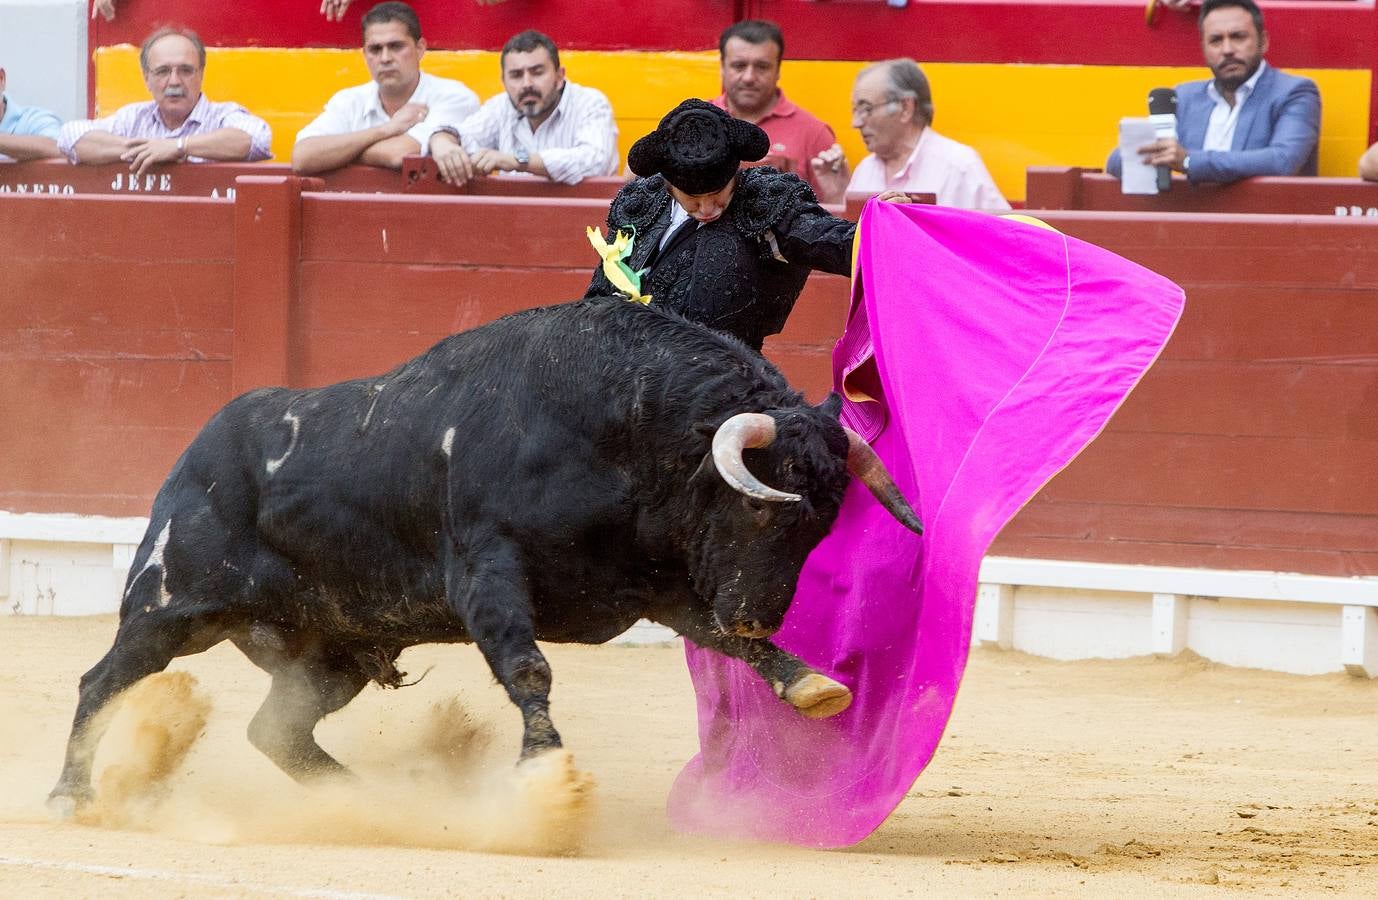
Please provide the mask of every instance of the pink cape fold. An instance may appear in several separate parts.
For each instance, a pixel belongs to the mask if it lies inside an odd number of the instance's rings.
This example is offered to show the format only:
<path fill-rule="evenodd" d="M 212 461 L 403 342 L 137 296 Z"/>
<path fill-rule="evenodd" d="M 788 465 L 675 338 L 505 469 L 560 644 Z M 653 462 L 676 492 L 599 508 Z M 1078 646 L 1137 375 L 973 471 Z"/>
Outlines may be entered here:
<path fill-rule="evenodd" d="M 846 400 L 842 420 L 868 438 L 926 526 L 922 539 L 902 528 L 854 481 L 834 529 L 809 557 L 784 624 L 775 642 L 851 688 L 856 698 L 849 710 L 826 720 L 806 720 L 792 710 L 745 663 L 687 644 L 687 658 L 697 695 L 701 751 L 681 772 L 668 799 L 671 821 L 682 830 L 821 847 L 853 845 L 874 830 L 900 802 L 935 751 L 950 715 L 967 657 L 980 562 L 1001 527 L 1096 436 L 1165 346 L 1185 305 L 1182 289 L 1159 275 L 1095 246 L 1028 223 L 953 209 L 871 202 L 861 217 L 850 322 L 833 355 L 838 392 L 861 384 L 875 402 Z"/>

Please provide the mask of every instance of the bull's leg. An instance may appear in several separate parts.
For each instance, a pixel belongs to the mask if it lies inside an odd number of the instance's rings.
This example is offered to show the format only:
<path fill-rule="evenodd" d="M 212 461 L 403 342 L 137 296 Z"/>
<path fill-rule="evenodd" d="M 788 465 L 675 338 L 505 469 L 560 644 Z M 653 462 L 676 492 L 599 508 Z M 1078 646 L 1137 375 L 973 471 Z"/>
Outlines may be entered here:
<path fill-rule="evenodd" d="M 548 700 L 552 678 L 549 664 L 536 645 L 533 615 L 528 592 L 512 547 L 504 545 L 490 548 L 478 563 L 454 558 L 447 567 L 447 591 L 449 603 L 464 624 L 469 635 L 483 654 L 491 670 L 522 714 L 524 727 L 520 759 L 525 760 L 563 745 L 550 717 Z"/>
<path fill-rule="evenodd" d="M 767 639 L 752 639 L 723 634 L 711 621 L 710 617 L 691 607 L 664 611 L 654 618 L 696 644 L 744 661 L 766 681 L 776 695 L 792 706 L 802 715 L 809 718 L 825 718 L 841 712 L 851 705 L 852 693 L 846 686 L 810 667 L 800 659 L 786 652 Z"/>
<path fill-rule="evenodd" d="M 137 609 L 121 622 L 111 649 L 80 680 L 78 702 L 61 775 L 48 800 L 49 808 L 66 817 L 92 798 L 91 767 L 105 721 L 96 715 L 112 698 L 144 677 L 163 670 L 175 656 L 202 650 L 220 639 L 206 636 L 205 622 L 196 616 L 171 613 L 167 609 L 145 610 Z"/>
<path fill-rule="evenodd" d="M 292 778 L 304 783 L 324 776 L 349 774 L 346 768 L 318 745 L 314 738 L 314 728 L 323 717 L 344 707 L 361 691 L 369 679 L 350 654 L 337 648 L 313 648 L 294 654 L 274 644 L 269 634 L 261 633 L 234 642 L 249 658 L 272 675 L 272 684 L 268 695 L 248 727 L 249 741 Z"/>

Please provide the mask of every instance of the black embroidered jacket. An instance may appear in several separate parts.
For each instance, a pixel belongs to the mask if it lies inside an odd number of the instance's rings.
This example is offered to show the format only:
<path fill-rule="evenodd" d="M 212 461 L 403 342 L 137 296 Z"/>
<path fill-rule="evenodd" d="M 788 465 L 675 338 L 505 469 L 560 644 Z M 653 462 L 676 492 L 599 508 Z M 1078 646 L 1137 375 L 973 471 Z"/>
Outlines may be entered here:
<path fill-rule="evenodd" d="M 699 228 L 683 241 L 673 240 L 662 254 L 656 250 L 670 222 L 671 195 L 661 175 L 635 179 L 620 190 L 611 205 L 607 221 L 609 242 L 620 228 L 635 226 L 635 244 L 628 265 L 635 271 L 646 267 L 648 258 L 655 257 L 651 270 L 642 277 L 641 292 L 652 296 L 653 305 L 664 306 L 704 325 L 733 335 L 759 351 L 766 336 L 780 332 L 812 269 L 849 276 L 855 224 L 830 215 L 819 205 L 811 188 L 797 176 L 766 167 L 741 170 L 731 201 L 722 217 Z M 586 296 L 611 295 L 617 293 L 597 266 Z"/>

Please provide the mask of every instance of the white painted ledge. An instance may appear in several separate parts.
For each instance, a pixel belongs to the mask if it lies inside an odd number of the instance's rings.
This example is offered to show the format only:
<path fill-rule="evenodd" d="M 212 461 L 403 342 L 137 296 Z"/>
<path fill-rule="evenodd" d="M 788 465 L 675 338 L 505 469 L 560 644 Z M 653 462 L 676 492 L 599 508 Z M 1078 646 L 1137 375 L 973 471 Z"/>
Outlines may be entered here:
<path fill-rule="evenodd" d="M 1378 677 L 1378 578 L 1312 576 L 1290 573 L 1140 566 L 988 556 L 981 566 L 972 642 L 1060 658 L 1115 657 L 1146 654 L 1173 656 L 1190 649 L 1226 663 L 1304 673 L 1344 670 L 1363 677 Z"/>
<path fill-rule="evenodd" d="M 1188 649 L 1227 664 L 1303 673 L 1342 671 L 1378 678 L 1378 578 L 1342 578 L 1259 571 L 1233 571 L 989 557 L 982 562 L 972 630 L 972 642 L 1065 659 L 1153 654 L 1171 656 Z M 70 615 L 114 612 L 137 545 L 147 527 L 147 519 L 0 512 L 0 612 Z M 614 641 L 625 644 L 659 644 L 676 639 L 670 629 L 642 621 Z"/>
<path fill-rule="evenodd" d="M 980 569 L 980 582 L 1140 593 L 1367 606 L 1378 606 L 1378 578 L 1315 576 L 1264 571 L 1240 571 L 1112 564 L 1002 557 L 986 557 Z"/>

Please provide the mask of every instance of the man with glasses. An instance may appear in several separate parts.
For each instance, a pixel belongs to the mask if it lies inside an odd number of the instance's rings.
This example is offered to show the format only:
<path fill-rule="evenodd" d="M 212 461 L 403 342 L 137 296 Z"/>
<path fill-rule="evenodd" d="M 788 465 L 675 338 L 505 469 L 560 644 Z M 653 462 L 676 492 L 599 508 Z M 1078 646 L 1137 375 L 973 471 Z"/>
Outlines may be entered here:
<path fill-rule="evenodd" d="M 855 81 L 852 96 L 852 125 L 858 129 L 870 154 L 857 166 L 846 191 L 876 194 L 887 190 L 934 194 L 939 205 L 974 209 L 1005 210 L 1010 208 L 975 150 L 939 134 L 932 127 L 934 109 L 928 81 L 916 63 L 910 59 L 885 60 L 862 69 Z"/>
<path fill-rule="evenodd" d="M 364 56 L 372 81 L 338 91 L 329 99 L 323 112 L 297 134 L 292 156 L 293 170 L 299 174 L 315 174 L 353 163 L 398 169 L 407 155 L 431 155 L 444 173 L 459 173 L 458 183 L 473 174 L 469 160 L 454 139 L 461 124 L 480 109 L 477 95 L 460 81 L 433 76 L 419 69 L 427 47 L 416 12 L 404 2 L 381 2 L 361 18 Z"/>
<path fill-rule="evenodd" d="M 205 46 L 193 31 L 162 27 L 145 39 L 140 52 L 140 66 L 152 100 L 126 105 L 111 116 L 95 120 L 70 121 L 62 127 L 57 147 L 71 162 L 91 165 L 125 162 L 136 176 L 142 176 L 149 167 L 157 163 L 262 160 L 270 157 L 271 130 L 266 122 L 233 102 L 210 102 L 201 91 L 206 59 Z"/>

